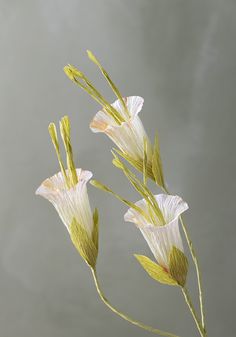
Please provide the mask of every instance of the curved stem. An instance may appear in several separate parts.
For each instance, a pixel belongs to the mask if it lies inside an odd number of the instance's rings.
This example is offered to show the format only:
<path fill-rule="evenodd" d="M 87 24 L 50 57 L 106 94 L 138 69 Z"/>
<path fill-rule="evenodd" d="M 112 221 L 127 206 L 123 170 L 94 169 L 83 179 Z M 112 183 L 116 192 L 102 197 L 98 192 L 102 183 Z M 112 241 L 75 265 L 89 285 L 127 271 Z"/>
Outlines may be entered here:
<path fill-rule="evenodd" d="M 183 287 L 182 290 L 185 300 L 187 304 L 195 322 L 200 334 L 202 337 L 206 337 L 206 333 L 204 329 L 201 324 L 201 323 L 198 318 L 193 305 L 189 294 L 187 288 Z"/>
<path fill-rule="evenodd" d="M 101 299 L 106 306 L 113 312 L 125 320 L 129 322 L 134 325 L 138 326 L 140 328 L 159 335 L 161 336 L 170 337 L 178 337 L 177 335 L 160 330 L 144 324 L 138 321 L 131 318 L 114 307 L 113 307 L 104 295 L 100 287 L 97 276 L 96 271 L 97 270 L 91 269 L 95 284 L 97 291 Z"/>

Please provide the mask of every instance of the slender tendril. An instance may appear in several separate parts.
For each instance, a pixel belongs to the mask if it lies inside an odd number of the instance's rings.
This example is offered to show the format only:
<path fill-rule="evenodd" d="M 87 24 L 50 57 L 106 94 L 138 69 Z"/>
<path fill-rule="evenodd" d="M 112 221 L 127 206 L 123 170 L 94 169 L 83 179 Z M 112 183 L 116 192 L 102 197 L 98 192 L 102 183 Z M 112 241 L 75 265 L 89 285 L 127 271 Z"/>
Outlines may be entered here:
<path fill-rule="evenodd" d="M 114 307 L 112 306 L 103 293 L 100 287 L 97 276 L 96 270 L 92 269 L 91 269 L 97 291 L 100 298 L 105 305 L 113 312 L 123 319 L 129 322 L 134 325 L 138 326 L 140 328 L 153 333 L 157 334 L 161 336 L 170 337 L 180 337 L 176 335 L 171 333 L 160 330 L 144 324 L 138 321 L 131 318 L 125 314 Z"/>

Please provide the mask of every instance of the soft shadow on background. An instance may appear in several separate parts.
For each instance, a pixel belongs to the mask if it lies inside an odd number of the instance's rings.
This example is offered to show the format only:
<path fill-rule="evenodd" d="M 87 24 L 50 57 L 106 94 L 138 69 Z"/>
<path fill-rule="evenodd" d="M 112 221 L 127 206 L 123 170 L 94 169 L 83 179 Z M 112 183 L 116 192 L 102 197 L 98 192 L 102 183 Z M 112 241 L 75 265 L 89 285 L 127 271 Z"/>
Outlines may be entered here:
<path fill-rule="evenodd" d="M 125 95 L 142 95 L 145 99 L 144 109 L 140 115 L 149 134 L 153 137 L 157 128 L 159 133 L 166 178 L 171 191 L 180 195 L 189 203 L 190 209 L 185 216 L 200 259 L 204 281 L 209 337 L 236 336 L 234 311 L 235 305 L 235 237 L 236 233 L 235 214 L 235 166 L 236 47 L 235 43 L 236 23 L 236 3 L 232 0 L 142 0 L 59 1 L 47 0 L 29 1 L 0 0 L 0 39 L 1 47 L 0 80 L 1 142 L 0 183 L 1 189 L 0 218 L 0 336 L 5 337 L 35 337 L 150 336 L 147 332 L 139 330 L 113 315 L 99 301 L 88 269 L 72 246 L 65 228 L 51 205 L 41 198 L 35 196 L 34 192 L 42 180 L 58 171 L 58 165 L 47 131 L 48 124 L 67 114 L 71 117 L 74 151 L 80 166 L 93 171 L 95 177 L 135 202 L 138 196 L 127 184 L 121 173 L 112 168 L 110 151 L 112 144 L 105 136 L 92 134 L 87 125 L 99 107 L 67 79 L 62 70 L 66 63 L 78 65 L 93 79 L 111 101 L 115 99 L 96 68 L 86 57 L 86 49 L 90 49 L 97 55 Z M 173 288 L 157 284 L 148 277 L 133 257 L 134 253 L 151 254 L 139 231 L 131 224 L 123 222 L 123 215 L 126 208 L 117 201 L 89 186 L 92 204 L 99 208 L 101 217 L 100 251 L 98 267 L 102 285 L 111 301 L 130 315 L 147 323 L 186 337 L 198 335 L 179 291 Z M 193 268 L 188 276 L 191 283 L 194 279 Z"/>

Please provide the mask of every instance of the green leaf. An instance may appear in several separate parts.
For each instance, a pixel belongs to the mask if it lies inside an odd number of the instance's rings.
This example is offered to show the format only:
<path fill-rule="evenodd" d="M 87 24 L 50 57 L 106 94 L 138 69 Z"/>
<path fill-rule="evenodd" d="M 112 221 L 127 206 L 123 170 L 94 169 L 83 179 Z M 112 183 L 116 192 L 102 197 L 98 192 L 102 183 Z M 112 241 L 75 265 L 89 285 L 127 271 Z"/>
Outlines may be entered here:
<path fill-rule="evenodd" d="M 156 184 L 160 186 L 161 187 L 165 188 L 165 184 L 164 180 L 162 164 L 160 154 L 159 142 L 158 138 L 158 134 L 156 133 L 154 146 L 153 150 L 152 163 L 152 170 L 155 180 Z"/>
<path fill-rule="evenodd" d="M 70 233 L 71 239 L 74 245 L 82 257 L 87 263 L 90 266 L 94 269 L 96 265 L 97 256 L 98 254 L 98 250 L 95 245 L 92 238 L 90 238 L 90 237 L 86 230 L 77 222 L 75 218 L 74 218 L 71 224 L 70 229 Z"/>
<path fill-rule="evenodd" d="M 92 234 L 92 238 L 95 246 L 97 249 L 98 251 L 99 235 L 99 219 L 98 210 L 96 207 L 93 214 L 93 221 L 94 225 Z"/>
<path fill-rule="evenodd" d="M 111 117 L 115 119 L 118 124 L 121 124 L 124 120 L 124 118 L 119 114 L 117 110 L 112 107 L 100 93 L 93 85 L 89 79 L 79 70 L 75 67 L 69 64 L 63 68 L 65 73 L 69 78 L 71 80 L 79 86 L 85 91 L 97 102 L 102 105 L 102 106 Z"/>
<path fill-rule="evenodd" d="M 130 116 L 130 115 L 126 105 L 118 89 L 115 85 L 113 81 L 111 79 L 109 75 L 95 56 L 90 50 L 87 50 L 87 53 L 90 60 L 99 67 L 100 70 L 107 81 L 114 93 L 117 97 L 121 103 L 123 107 L 124 110 L 128 116 L 129 118 Z"/>
<path fill-rule="evenodd" d="M 179 285 L 183 287 L 185 285 L 188 271 L 188 260 L 184 253 L 180 250 L 174 246 L 173 247 L 169 255 L 169 265 L 170 273 L 175 280 L 176 280 Z"/>
<path fill-rule="evenodd" d="M 164 270 L 165 269 L 147 257 L 142 255 L 136 255 L 135 253 L 134 257 L 135 256 L 141 265 L 149 275 L 151 277 L 155 280 L 163 284 L 171 285 L 175 286 L 178 285 L 175 279 L 173 279 L 169 273 Z"/>
<path fill-rule="evenodd" d="M 146 187 L 147 183 L 147 140 L 144 136 L 143 142 L 144 142 L 143 158 L 143 182 Z"/>

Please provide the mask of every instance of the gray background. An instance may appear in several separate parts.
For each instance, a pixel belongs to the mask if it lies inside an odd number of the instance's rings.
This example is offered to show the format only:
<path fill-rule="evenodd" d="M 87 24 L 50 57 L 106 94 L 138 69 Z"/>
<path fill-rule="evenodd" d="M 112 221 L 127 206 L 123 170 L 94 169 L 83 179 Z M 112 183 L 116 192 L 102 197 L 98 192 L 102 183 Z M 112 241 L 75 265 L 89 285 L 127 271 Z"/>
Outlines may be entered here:
<path fill-rule="evenodd" d="M 106 183 L 131 200 L 137 200 L 138 196 L 127 184 L 121 173 L 112 168 L 110 150 L 112 144 L 105 136 L 92 134 L 87 125 L 99 107 L 66 78 L 61 68 L 68 63 L 78 65 L 89 75 L 110 100 L 114 98 L 95 66 L 87 60 L 85 51 L 89 48 L 97 55 L 125 95 L 142 95 L 146 101 L 141 116 L 147 131 L 152 139 L 158 127 L 166 178 L 171 191 L 182 196 L 190 205 L 186 219 L 200 259 L 203 273 L 209 336 L 236 336 L 235 318 L 235 165 L 236 46 L 235 42 L 236 22 L 236 4 L 234 0 L 115 0 L 85 1 L 73 0 L 63 1 L 43 0 L 35 1 L 0 0 L 0 42 L 1 46 L 0 79 L 0 148 L 1 152 L 0 173 L 1 198 L 0 211 L 0 337 L 23 337 L 150 336 L 147 332 L 139 330 L 111 314 L 98 299 L 89 271 L 72 245 L 65 229 L 52 206 L 41 198 L 35 197 L 34 192 L 42 180 L 58 171 L 58 165 L 47 131 L 48 124 L 66 114 L 71 117 L 74 149 L 79 165 L 93 171 L 96 178 Z M 122 221 L 126 206 L 89 186 L 92 205 L 99 207 L 101 218 L 101 241 L 98 267 L 102 286 L 112 302 L 132 316 L 154 326 L 174 332 L 182 336 L 198 336 L 179 290 L 154 283 L 138 265 L 131 254 L 136 253 L 151 255 L 141 235 L 133 225 Z M 189 276 L 192 292 L 196 295 L 193 268 Z"/>

